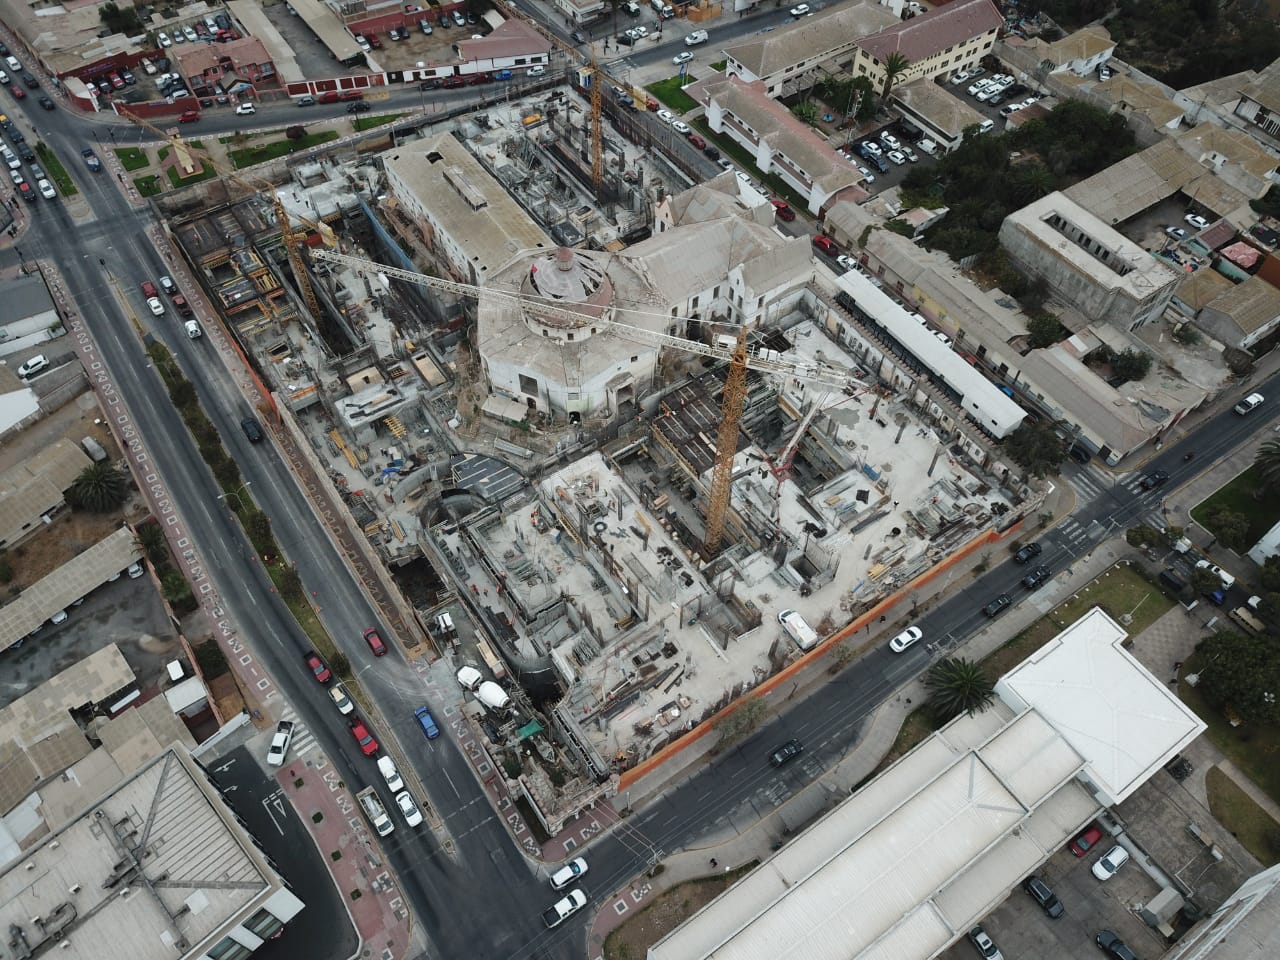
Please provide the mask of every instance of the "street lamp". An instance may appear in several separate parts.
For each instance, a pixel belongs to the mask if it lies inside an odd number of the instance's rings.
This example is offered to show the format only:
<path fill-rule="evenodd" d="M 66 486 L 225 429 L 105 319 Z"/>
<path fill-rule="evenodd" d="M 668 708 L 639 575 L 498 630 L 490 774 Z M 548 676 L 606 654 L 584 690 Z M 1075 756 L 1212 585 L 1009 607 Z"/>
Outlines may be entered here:
<path fill-rule="evenodd" d="M 233 491 L 224 493 L 218 496 L 217 499 L 225 501 L 229 498 L 235 498 L 237 505 L 237 509 L 244 509 L 243 501 L 239 498 L 242 491 L 247 495 L 247 487 L 252 486 L 252 481 L 246 481 Z"/>

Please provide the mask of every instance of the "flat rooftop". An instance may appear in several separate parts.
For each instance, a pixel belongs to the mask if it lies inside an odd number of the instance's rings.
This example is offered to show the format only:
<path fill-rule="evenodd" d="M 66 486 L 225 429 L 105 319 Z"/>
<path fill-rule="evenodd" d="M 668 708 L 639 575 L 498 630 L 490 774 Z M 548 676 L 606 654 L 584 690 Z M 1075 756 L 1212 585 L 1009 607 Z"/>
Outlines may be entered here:
<path fill-rule="evenodd" d="M 279 890 L 280 882 L 185 750 L 170 750 L 136 772 L 97 801 L 78 818 L 27 850 L 0 877 L 0 920 L 12 945 L 23 940 L 32 950 L 48 938 L 59 945 L 58 956 L 67 960 L 102 960 L 103 956 L 129 957 L 133 960 L 169 960 L 189 954 L 203 955 L 229 923 Z"/>

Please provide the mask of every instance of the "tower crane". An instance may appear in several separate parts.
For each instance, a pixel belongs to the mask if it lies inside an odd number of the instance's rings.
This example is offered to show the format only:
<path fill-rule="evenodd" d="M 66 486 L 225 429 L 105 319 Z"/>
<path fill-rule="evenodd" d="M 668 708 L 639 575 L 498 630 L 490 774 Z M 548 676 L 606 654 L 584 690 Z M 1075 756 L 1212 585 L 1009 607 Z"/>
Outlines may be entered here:
<path fill-rule="evenodd" d="M 301 250 L 306 241 L 306 230 L 295 230 L 292 220 L 296 220 L 318 233 L 326 245 L 335 247 L 337 242 L 333 230 L 327 225 L 286 209 L 274 186 L 258 177 L 247 178 L 225 169 L 205 150 L 194 147 L 176 131 L 165 132 L 146 119 L 123 109 L 122 112 L 128 119 L 169 142 L 175 149 L 179 146 L 193 154 L 199 155 L 219 176 L 229 180 L 255 195 L 264 197 L 272 204 L 277 223 L 280 227 L 282 239 L 297 285 L 313 317 L 318 317 L 321 309 L 303 260 Z"/>
<path fill-rule="evenodd" d="M 607 327 L 618 336 L 660 348 L 666 347 L 730 362 L 722 399 L 722 417 L 718 432 L 714 466 L 706 516 L 705 546 L 712 555 L 718 550 L 729 505 L 734 461 L 737 450 L 738 429 L 746 397 L 746 373 L 748 369 L 797 378 L 834 389 L 859 392 L 868 386 L 836 366 L 815 360 L 789 360 L 772 351 L 749 350 L 746 325 L 741 327 L 731 349 L 722 343 L 706 344 L 664 333 L 647 330 L 613 318 L 612 306 L 597 315 L 566 307 L 541 298 L 439 278 L 382 264 L 329 249 L 313 249 L 312 258 L 376 273 L 385 279 L 396 279 L 460 296 L 478 299 L 480 295 L 543 315 L 582 324 Z M 801 436 L 821 405 L 815 402 L 789 446 L 788 465 Z"/>

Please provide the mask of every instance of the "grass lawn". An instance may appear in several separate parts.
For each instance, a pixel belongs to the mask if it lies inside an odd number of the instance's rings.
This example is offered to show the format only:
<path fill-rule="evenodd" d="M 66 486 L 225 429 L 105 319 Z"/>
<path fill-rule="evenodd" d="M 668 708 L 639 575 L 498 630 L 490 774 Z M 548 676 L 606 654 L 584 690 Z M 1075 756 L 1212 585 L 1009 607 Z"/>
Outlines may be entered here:
<path fill-rule="evenodd" d="M 1223 508 L 1242 514 L 1249 519 L 1249 527 L 1242 540 L 1249 544 L 1256 543 L 1280 518 L 1280 498 L 1271 497 L 1255 498 L 1254 493 L 1260 481 L 1256 467 L 1251 466 L 1192 509 L 1191 517 L 1216 536 L 1218 532 L 1208 518 Z"/>
<path fill-rule="evenodd" d="M 296 140 L 284 139 L 238 149 L 229 150 L 229 155 L 235 168 L 242 168 L 281 157 L 295 152 L 338 139 L 339 135 L 336 131 L 321 131 Z"/>
<path fill-rule="evenodd" d="M 659 895 L 640 911 L 608 934 L 603 949 L 604 960 L 641 960 L 653 944 L 709 903 L 756 866 L 758 862 L 752 862 L 736 870 L 688 881 L 677 885 Z"/>
<path fill-rule="evenodd" d="M 113 151 L 119 159 L 125 171 L 132 171 L 140 169 L 149 165 L 149 160 L 144 152 L 136 148 L 118 148 Z"/>
<path fill-rule="evenodd" d="M 48 146 L 42 142 L 37 144 L 36 151 L 50 178 L 57 187 L 60 194 L 66 197 L 75 196 L 78 191 L 73 181 L 58 158 Z"/>
<path fill-rule="evenodd" d="M 1001 676 L 1051 639 L 1094 606 L 1100 606 L 1132 636 L 1138 634 L 1171 608 L 1174 602 L 1143 576 L 1138 568 L 1126 563 L 1119 563 L 1105 571 L 1097 578 L 1084 586 L 1080 591 L 998 649 L 982 662 L 988 676 L 994 678 Z M 1131 612 L 1133 620 L 1126 626 L 1121 618 Z"/>
<path fill-rule="evenodd" d="M 698 105 L 692 98 L 683 91 L 682 87 L 694 82 L 696 78 L 691 75 L 682 78 L 678 76 L 648 84 L 645 88 L 657 99 L 677 113 L 683 114 L 695 109 Z"/>
<path fill-rule="evenodd" d="M 159 178 L 156 174 L 137 178 L 134 181 L 135 186 L 142 197 L 148 197 L 156 195 L 162 192 Z"/>
<path fill-rule="evenodd" d="M 1230 778 L 1216 768 L 1207 771 L 1206 784 L 1210 809 L 1215 818 L 1256 858 L 1266 867 L 1280 862 L 1280 825 Z"/>
<path fill-rule="evenodd" d="M 1276 802 L 1280 803 L 1280 739 L 1280 727 L 1273 725 L 1245 724 L 1233 728 L 1219 711 L 1205 699 L 1198 688 L 1190 686 L 1180 677 L 1178 691 L 1180 699 L 1207 724 L 1206 734 L 1221 751 L 1261 789 Z M 1184 665 L 1181 677 L 1196 673 L 1200 669 L 1199 658 L 1193 654 Z"/>
<path fill-rule="evenodd" d="M 192 185 L 218 176 L 216 171 L 209 163 L 201 163 L 201 173 L 185 178 L 180 177 L 176 166 L 171 166 L 166 169 L 168 177 L 175 188 Z"/>
<path fill-rule="evenodd" d="M 409 114 L 397 113 L 395 114 L 369 116 L 365 115 L 358 116 L 353 122 L 353 126 L 355 131 L 359 132 L 379 126 L 384 124 L 391 123 Z"/>

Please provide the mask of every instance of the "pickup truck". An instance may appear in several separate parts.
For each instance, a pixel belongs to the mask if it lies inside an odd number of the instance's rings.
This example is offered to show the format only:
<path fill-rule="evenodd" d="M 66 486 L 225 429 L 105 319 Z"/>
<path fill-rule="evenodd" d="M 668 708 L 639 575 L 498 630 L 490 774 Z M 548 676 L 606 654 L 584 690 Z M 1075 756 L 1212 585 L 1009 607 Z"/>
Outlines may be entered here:
<path fill-rule="evenodd" d="M 543 912 L 542 917 L 547 928 L 553 928 L 586 904 L 585 894 L 579 889 L 574 889 L 565 897 Z"/>
<path fill-rule="evenodd" d="M 89 170 L 93 172 L 100 172 L 102 168 L 101 162 L 92 149 L 87 148 L 82 151 L 82 155 Z"/>
<path fill-rule="evenodd" d="M 290 746 L 294 728 L 293 721 L 281 720 L 277 725 L 267 756 L 268 764 L 274 767 L 279 767 L 284 764 Z"/>

